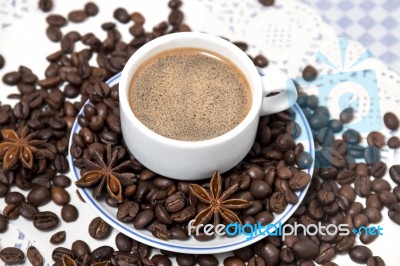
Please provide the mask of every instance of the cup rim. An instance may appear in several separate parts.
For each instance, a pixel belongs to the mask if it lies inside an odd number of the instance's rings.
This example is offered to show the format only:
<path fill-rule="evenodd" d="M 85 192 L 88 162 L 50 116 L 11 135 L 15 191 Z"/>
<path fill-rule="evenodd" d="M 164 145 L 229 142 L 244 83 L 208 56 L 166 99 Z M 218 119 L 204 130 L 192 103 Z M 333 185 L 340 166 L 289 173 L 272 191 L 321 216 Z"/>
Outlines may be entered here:
<path fill-rule="evenodd" d="M 262 100 L 262 85 L 258 70 L 248 56 L 242 50 L 232 43 L 220 37 L 206 33 L 196 32 L 182 32 L 165 35 L 157 38 L 147 43 L 141 47 L 130 57 L 122 71 L 119 88 L 119 96 L 121 112 L 125 112 L 125 115 L 130 123 L 134 124 L 139 131 L 146 135 L 154 141 L 167 143 L 176 147 L 186 149 L 203 148 L 220 144 L 230 140 L 242 132 L 245 128 L 249 126 L 256 116 L 259 116 Z M 224 46 L 233 54 L 241 60 L 241 65 L 234 63 L 242 71 L 244 68 L 249 70 L 249 74 L 245 76 L 249 83 L 252 96 L 252 102 L 251 107 L 244 119 L 236 126 L 227 132 L 219 136 L 209 139 L 197 141 L 187 141 L 174 139 L 166 137 L 152 130 L 142 123 L 134 114 L 129 103 L 127 95 L 129 88 L 131 77 L 128 73 L 137 60 L 145 56 L 151 50 L 162 45 L 179 40 L 189 40 L 191 39 L 201 39 L 211 43 L 216 43 L 217 45 Z M 211 49 L 207 49 L 212 52 L 219 54 Z M 185 47 L 191 47 L 189 45 Z"/>

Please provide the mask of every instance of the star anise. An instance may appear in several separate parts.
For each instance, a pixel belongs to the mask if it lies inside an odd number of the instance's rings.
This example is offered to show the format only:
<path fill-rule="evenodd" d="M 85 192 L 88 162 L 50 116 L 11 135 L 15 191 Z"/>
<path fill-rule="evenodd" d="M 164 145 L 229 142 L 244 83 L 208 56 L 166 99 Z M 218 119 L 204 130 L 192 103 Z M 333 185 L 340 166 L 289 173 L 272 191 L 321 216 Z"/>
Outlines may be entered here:
<path fill-rule="evenodd" d="M 237 222 L 241 224 L 241 219 L 231 210 L 247 208 L 251 203 L 251 202 L 241 199 L 229 199 L 230 196 L 238 190 L 238 185 L 234 184 L 222 193 L 221 182 L 221 177 L 220 172 L 216 171 L 211 179 L 210 184 L 210 190 L 208 191 L 203 187 L 199 185 L 195 184 L 190 184 L 189 188 L 190 188 L 191 193 L 195 196 L 201 201 L 209 205 L 207 208 L 198 213 L 192 226 L 197 226 L 201 224 L 205 224 L 210 221 L 210 220 L 213 215 L 214 224 L 215 226 L 220 223 L 220 215 L 227 223 L 232 223 Z"/>
<path fill-rule="evenodd" d="M 79 187 L 92 187 L 96 186 L 93 192 L 93 196 L 98 199 L 101 195 L 105 185 L 109 195 L 120 203 L 123 201 L 122 184 L 126 185 L 133 184 L 136 180 L 134 173 L 120 173 L 127 168 L 130 163 L 129 159 L 117 165 L 119 148 L 116 148 L 112 153 L 110 145 L 107 145 L 106 150 L 106 163 L 101 155 L 96 151 L 93 153 L 95 162 L 91 161 L 84 157 L 84 163 L 85 167 L 88 171 L 83 174 L 79 180 L 74 183 Z"/>
<path fill-rule="evenodd" d="M 8 170 L 12 168 L 17 165 L 18 161 L 20 161 L 23 167 L 30 169 L 32 168 L 35 155 L 39 159 L 43 157 L 42 151 L 37 147 L 45 142 L 41 140 L 34 139 L 37 133 L 29 133 L 28 127 L 24 127 L 19 137 L 16 131 L 9 129 L 3 129 L 2 132 L 3 141 L 0 145 L 0 155 L 3 159 L 3 169 Z"/>

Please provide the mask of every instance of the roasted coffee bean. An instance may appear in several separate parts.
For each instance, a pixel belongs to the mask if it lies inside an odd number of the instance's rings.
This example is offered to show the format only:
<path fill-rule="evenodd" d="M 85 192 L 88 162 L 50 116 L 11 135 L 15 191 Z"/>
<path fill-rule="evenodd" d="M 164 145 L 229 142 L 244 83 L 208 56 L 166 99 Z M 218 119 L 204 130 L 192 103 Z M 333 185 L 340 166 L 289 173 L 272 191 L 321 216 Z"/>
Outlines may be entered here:
<path fill-rule="evenodd" d="M 159 254 L 155 254 L 157 255 L 152 256 L 151 261 L 157 266 L 172 266 L 172 264 L 170 260 L 167 256 Z"/>
<path fill-rule="evenodd" d="M 377 147 L 378 148 L 382 148 L 385 144 L 385 137 L 381 132 L 373 131 L 368 134 L 367 139 L 368 145 L 373 145 Z"/>
<path fill-rule="evenodd" d="M 256 56 L 253 61 L 256 66 L 259 67 L 263 68 L 267 66 L 268 66 L 269 62 L 267 58 L 263 55 L 260 54 Z"/>
<path fill-rule="evenodd" d="M 318 251 L 319 249 L 317 245 L 311 240 L 307 239 L 300 239 L 293 244 L 291 248 L 297 259 L 304 259 L 313 258 L 318 255 Z"/>
<path fill-rule="evenodd" d="M 359 228 L 363 226 L 367 226 L 369 223 L 368 217 L 365 214 L 361 213 L 353 216 L 353 223 L 355 228 Z"/>
<path fill-rule="evenodd" d="M 52 253 L 52 257 L 53 261 L 57 263 L 57 262 L 61 262 L 63 256 L 70 257 L 70 258 L 74 258 L 74 253 L 69 249 L 62 247 L 58 247 L 54 249 Z"/>
<path fill-rule="evenodd" d="M 66 232 L 64 231 L 61 231 L 57 232 L 51 236 L 49 241 L 51 242 L 49 243 L 56 245 L 60 244 L 64 242 L 66 238 Z"/>
<path fill-rule="evenodd" d="M 8 222 L 5 216 L 1 214 L 0 215 L 0 233 L 2 233 L 6 231 L 8 227 Z"/>
<path fill-rule="evenodd" d="M 74 254 L 76 258 L 80 258 L 87 254 L 90 254 L 90 248 L 87 243 L 81 240 L 77 240 L 72 243 L 71 249 Z"/>
<path fill-rule="evenodd" d="M 197 262 L 199 265 L 200 266 L 216 266 L 218 265 L 218 261 L 214 255 L 210 254 L 199 254 L 197 257 Z"/>
<path fill-rule="evenodd" d="M 253 249 L 249 246 L 242 248 L 233 251 L 233 254 L 238 257 L 244 261 L 248 261 L 251 257 L 253 257 L 255 253 Z"/>
<path fill-rule="evenodd" d="M 191 254 L 182 254 L 178 253 L 176 257 L 176 260 L 179 266 L 194 266 L 196 263 L 196 259 L 195 255 Z"/>
<path fill-rule="evenodd" d="M 355 235 L 350 235 L 346 236 L 337 243 L 335 247 L 337 252 L 340 253 L 348 252 L 354 245 L 355 243 Z"/>
<path fill-rule="evenodd" d="M 171 195 L 167 198 L 165 202 L 165 206 L 166 210 L 173 213 L 173 212 L 177 212 L 181 210 L 185 207 L 185 197 L 183 193 L 181 192 L 176 192 L 176 193 Z"/>
<path fill-rule="evenodd" d="M 87 16 L 86 12 L 83 10 L 75 10 L 68 13 L 68 19 L 73 22 L 78 23 L 80 23 L 86 20 Z"/>
<path fill-rule="evenodd" d="M 320 190 L 318 193 L 318 201 L 323 205 L 328 205 L 332 204 L 335 200 L 335 196 L 333 192 L 328 191 L 324 190 Z"/>
<path fill-rule="evenodd" d="M 315 80 L 318 75 L 318 72 L 313 66 L 309 65 L 303 69 L 302 75 L 303 79 L 307 81 L 311 81 Z M 274 3 L 274 1 L 272 0 L 259 0 L 262 4 L 267 6 L 275 4 Z"/>
<path fill-rule="evenodd" d="M 94 3 L 92 2 L 88 2 L 90 3 L 86 3 L 84 7 L 84 10 L 87 16 L 96 16 L 98 14 L 99 10 L 98 6 Z"/>
<path fill-rule="evenodd" d="M 5 63 L 5 61 L 4 57 L 0 54 L 0 70 L 4 67 Z"/>
<path fill-rule="evenodd" d="M 53 26 L 50 25 L 46 30 L 46 34 L 50 41 L 51 40 L 53 42 L 59 42 L 62 38 L 62 33 L 59 27 Z"/>
<path fill-rule="evenodd" d="M 369 177 L 365 176 L 358 176 L 355 178 L 354 185 L 355 191 L 357 195 L 361 197 L 365 197 L 370 194 L 372 185 L 370 180 Z"/>
<path fill-rule="evenodd" d="M 46 20 L 48 24 L 53 26 L 62 27 L 66 25 L 67 23 L 67 21 L 63 16 L 55 14 L 53 14 L 48 16 L 47 16 Z"/>
<path fill-rule="evenodd" d="M 38 5 L 39 9 L 43 11 L 44 12 L 48 12 L 52 10 L 53 6 L 53 1 L 51 0 L 39 0 Z"/>
<path fill-rule="evenodd" d="M 383 120 L 385 125 L 388 129 L 393 130 L 397 130 L 399 127 L 399 120 L 395 114 L 391 112 L 386 112 L 383 118 Z"/>
<path fill-rule="evenodd" d="M 400 224 L 400 203 L 395 203 L 390 206 L 388 213 L 389 218 L 393 221 L 398 224 Z"/>
<path fill-rule="evenodd" d="M 397 198 L 396 197 L 392 192 L 387 191 L 383 191 L 378 194 L 379 199 L 384 206 L 388 208 L 393 204 L 397 202 Z"/>
<path fill-rule="evenodd" d="M 7 264 L 17 264 L 21 263 L 24 259 L 25 258 L 24 254 L 20 249 L 13 247 L 4 247 L 0 252 L 0 259 Z"/>
<path fill-rule="evenodd" d="M 350 259 L 357 263 L 363 263 L 363 264 L 367 263 L 368 260 L 371 256 L 372 258 L 372 252 L 369 248 L 365 246 L 357 245 L 358 246 L 354 246 L 349 252 Z"/>
<path fill-rule="evenodd" d="M 331 119 L 333 120 L 330 120 L 328 124 L 329 128 L 333 130 L 334 133 L 338 133 L 342 131 L 343 129 L 343 123 L 339 120 L 335 119 Z"/>
<path fill-rule="evenodd" d="M 104 220 L 99 217 L 95 217 L 90 223 L 88 229 L 89 234 L 92 238 L 97 239 L 102 239 L 107 238 L 111 231 L 111 228 Z"/>
<path fill-rule="evenodd" d="M 63 175 L 58 175 L 52 179 L 52 182 L 54 186 L 65 188 L 69 187 L 71 183 L 71 181 L 67 176 Z"/>
<path fill-rule="evenodd" d="M 259 252 L 259 255 L 263 258 L 267 265 L 274 265 L 278 263 L 280 259 L 280 255 L 279 250 L 276 246 L 270 243 L 267 243 L 262 246 Z"/>
<path fill-rule="evenodd" d="M 32 204 L 33 205 L 38 207 L 47 204 L 51 199 L 51 193 L 49 189 L 45 187 L 41 186 L 37 186 L 31 189 L 27 196 L 27 202 Z"/>
<path fill-rule="evenodd" d="M 44 211 L 36 214 L 35 215 L 33 220 L 33 224 L 37 229 L 45 231 L 48 230 L 50 230 L 56 227 L 59 223 L 59 217 L 54 213 L 50 211 Z"/>
<path fill-rule="evenodd" d="M 355 200 L 356 196 L 356 194 L 354 188 L 347 184 L 343 185 L 342 185 L 339 190 L 339 194 L 347 198 L 351 202 Z"/>
<path fill-rule="evenodd" d="M 297 156 L 297 160 L 296 162 L 299 168 L 303 169 L 307 169 L 312 165 L 313 161 L 313 159 L 311 155 L 307 152 L 302 152 Z"/>
<path fill-rule="evenodd" d="M 302 171 L 300 171 L 294 175 L 289 181 L 289 185 L 292 190 L 296 190 L 295 191 L 304 189 L 310 182 L 311 180 L 311 176 L 308 174 Z"/>
<path fill-rule="evenodd" d="M 239 258 L 234 256 L 230 256 L 230 257 L 225 258 L 223 262 L 223 265 L 226 266 L 244 266 L 246 265 L 244 261 L 243 260 Z"/>
<path fill-rule="evenodd" d="M 376 193 L 378 194 L 383 191 L 389 191 L 391 190 L 391 186 L 389 182 L 384 179 L 380 179 L 378 178 L 373 181 L 372 182 L 372 190 Z"/>
<path fill-rule="evenodd" d="M 14 71 L 12 72 L 7 73 L 3 76 L 2 80 L 6 85 L 10 85 L 11 86 L 16 85 L 21 81 L 22 75 L 18 72 Z"/>
<path fill-rule="evenodd" d="M 387 167 L 386 163 L 382 162 L 378 162 L 376 163 L 375 163 L 371 166 L 371 170 L 370 171 L 372 176 L 378 178 L 379 178 L 383 177 L 386 173 Z"/>
<path fill-rule="evenodd" d="M 319 264 L 322 264 L 330 262 L 335 256 L 336 254 L 335 248 L 333 247 L 329 244 L 324 244 L 320 246 L 319 254 L 315 257 L 315 261 Z"/>
<path fill-rule="evenodd" d="M 343 109 L 339 116 L 340 117 L 340 121 L 344 123 L 345 124 L 349 123 L 353 120 L 354 116 L 354 109 L 352 107 L 348 107 L 348 108 Z"/>
<path fill-rule="evenodd" d="M 130 21 L 130 17 L 126 9 L 122 8 L 118 8 L 114 11 L 113 15 L 116 20 L 120 22 L 125 24 L 129 22 Z"/>
<path fill-rule="evenodd" d="M 7 193 L 4 199 L 7 204 L 12 204 L 16 205 L 20 204 L 20 203 L 25 201 L 25 197 L 22 193 L 14 191 Z"/>
<path fill-rule="evenodd" d="M 380 150 L 374 146 L 369 146 L 365 149 L 364 154 L 364 158 L 366 162 L 366 163 L 371 164 L 380 162 L 381 158 Z"/>
<path fill-rule="evenodd" d="M 377 256 L 374 256 L 370 257 L 367 261 L 367 266 L 385 266 L 385 263 L 381 257 Z"/>
<path fill-rule="evenodd" d="M 251 183 L 250 187 L 250 191 L 255 198 L 263 198 L 267 196 L 271 191 L 271 189 L 270 187 L 265 181 L 261 180 L 253 180 Z"/>
<path fill-rule="evenodd" d="M 366 201 L 366 206 L 369 207 L 377 208 L 377 209 L 381 210 L 383 206 L 377 194 L 371 194 L 367 196 Z"/>
<path fill-rule="evenodd" d="M 124 202 L 118 206 L 117 217 L 117 219 L 123 222 L 132 222 L 135 218 L 137 215 L 139 211 L 139 204 L 136 202 L 130 201 L 126 201 Z"/>
<path fill-rule="evenodd" d="M 378 232 L 370 233 L 366 231 L 362 231 L 360 237 L 360 241 L 364 244 L 368 244 L 372 243 L 375 239 L 377 239 L 379 235 Z"/>
<path fill-rule="evenodd" d="M 348 214 L 353 216 L 362 212 L 363 210 L 363 205 L 359 202 L 352 202 L 349 209 L 345 212 Z"/>
<path fill-rule="evenodd" d="M 20 213 L 19 211 L 20 207 L 19 205 L 6 205 L 3 210 L 3 216 L 7 218 L 13 220 L 17 219 L 19 217 Z"/>
<path fill-rule="evenodd" d="M 112 247 L 108 246 L 100 246 L 92 251 L 91 253 L 91 257 L 96 261 L 105 261 L 109 260 L 114 250 Z"/>
<path fill-rule="evenodd" d="M 118 233 L 115 238 L 115 242 L 116 246 L 119 251 L 130 252 L 132 249 L 133 244 L 132 239 L 121 233 Z"/>
<path fill-rule="evenodd" d="M 112 265 L 140 265 L 140 258 L 138 255 L 127 252 L 115 251 L 111 256 L 110 261 Z"/>
<path fill-rule="evenodd" d="M 26 202 L 22 202 L 19 206 L 19 213 L 24 217 L 31 220 L 31 219 L 35 218 L 34 217 L 39 211 L 37 207 L 31 204 Z"/>
<path fill-rule="evenodd" d="M 133 224 L 136 229 L 141 229 L 145 227 L 150 223 L 152 222 L 155 216 L 154 211 L 150 209 L 149 209 L 139 212 L 138 214 L 135 218 Z"/>
<path fill-rule="evenodd" d="M 70 200 L 70 196 L 69 194 L 64 188 L 54 186 L 51 191 L 51 195 L 52 201 L 58 205 L 64 205 L 68 204 Z"/>
<path fill-rule="evenodd" d="M 172 223 L 172 220 L 166 208 L 163 206 L 159 204 L 155 206 L 155 216 L 156 218 L 160 223 L 167 224 L 167 225 Z"/>
<path fill-rule="evenodd" d="M 62 219 L 66 222 L 72 222 L 77 220 L 79 215 L 78 209 L 73 205 L 69 204 L 65 205 L 64 205 L 61 210 L 61 215 Z"/>
<path fill-rule="evenodd" d="M 370 223 L 379 223 L 381 221 L 382 217 L 382 215 L 379 209 L 372 207 L 366 207 L 363 211 L 363 213 L 367 216 Z"/>
<path fill-rule="evenodd" d="M 392 165 L 389 170 L 389 174 L 392 180 L 398 185 L 400 185 L 400 165 L 396 164 L 398 165 Z"/>
<path fill-rule="evenodd" d="M 398 137 L 394 136 L 393 136 L 389 138 L 387 142 L 388 147 L 392 149 L 396 149 L 400 148 L 400 139 Z"/>
<path fill-rule="evenodd" d="M 36 247 L 32 246 L 29 246 L 27 250 L 27 257 L 30 263 L 34 266 L 42 266 L 44 261 L 42 256 Z"/>
<path fill-rule="evenodd" d="M 295 143 L 293 139 L 289 134 L 285 133 L 280 135 L 279 135 L 277 139 L 276 140 L 276 145 L 278 149 L 282 152 L 286 152 L 295 148 Z"/>

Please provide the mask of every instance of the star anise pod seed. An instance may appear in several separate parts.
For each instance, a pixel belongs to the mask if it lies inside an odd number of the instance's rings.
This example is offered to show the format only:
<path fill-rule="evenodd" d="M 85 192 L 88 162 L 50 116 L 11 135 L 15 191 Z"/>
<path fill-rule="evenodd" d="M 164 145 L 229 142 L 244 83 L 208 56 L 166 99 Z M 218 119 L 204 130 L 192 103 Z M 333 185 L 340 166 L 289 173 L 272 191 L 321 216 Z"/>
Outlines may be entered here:
<path fill-rule="evenodd" d="M 3 129 L 2 132 L 3 141 L 0 145 L 0 155 L 3 159 L 3 169 L 8 170 L 12 168 L 17 165 L 18 161 L 20 161 L 23 167 L 31 169 L 33 165 L 34 157 L 35 156 L 39 159 L 44 157 L 42 151 L 37 147 L 45 142 L 43 140 L 35 140 L 36 132 L 29 134 L 29 130 L 27 126 L 22 129 L 21 135 L 19 137 L 16 131 L 9 129 Z"/>
<path fill-rule="evenodd" d="M 201 224 L 205 224 L 210 221 L 210 220 L 213 215 L 214 223 L 214 227 L 220 223 L 220 215 L 226 222 L 231 223 L 237 222 L 240 224 L 242 223 L 240 219 L 232 210 L 237 209 L 241 209 L 246 208 L 252 203 L 242 199 L 227 199 L 238 190 L 238 185 L 234 184 L 222 193 L 221 182 L 221 177 L 220 172 L 216 171 L 211 179 L 210 184 L 210 190 L 208 191 L 203 187 L 199 185 L 195 184 L 190 184 L 189 188 L 190 188 L 191 193 L 195 196 L 201 201 L 209 205 L 206 209 L 197 214 L 194 221 L 193 226 L 197 226 Z"/>
<path fill-rule="evenodd" d="M 107 164 L 101 155 L 96 151 L 93 153 L 95 161 L 94 163 L 86 158 L 84 160 L 85 167 L 88 171 L 83 174 L 81 178 L 74 183 L 79 187 L 91 187 L 96 186 L 93 191 L 93 195 L 95 198 L 99 198 L 105 185 L 109 195 L 120 203 L 123 201 L 122 184 L 127 185 L 135 182 L 136 180 L 134 173 L 120 173 L 129 166 L 130 162 L 129 160 L 125 161 L 120 164 L 116 165 L 118 158 L 118 148 L 111 152 L 111 146 L 107 144 L 106 150 Z"/>
<path fill-rule="evenodd" d="M 75 261 L 69 256 L 67 255 L 63 255 L 62 258 L 62 265 L 65 266 L 75 266 L 77 265 Z"/>

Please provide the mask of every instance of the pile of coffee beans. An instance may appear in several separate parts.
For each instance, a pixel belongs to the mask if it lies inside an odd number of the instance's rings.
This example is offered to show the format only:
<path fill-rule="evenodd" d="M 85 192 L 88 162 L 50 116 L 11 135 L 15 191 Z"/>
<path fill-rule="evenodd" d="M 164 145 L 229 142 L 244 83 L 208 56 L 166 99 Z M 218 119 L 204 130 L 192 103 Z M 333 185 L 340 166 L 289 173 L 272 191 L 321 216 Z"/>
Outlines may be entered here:
<path fill-rule="evenodd" d="M 63 32 L 63 28 L 68 22 L 80 23 L 100 12 L 95 3 L 88 3 L 80 10 L 71 11 L 66 17 L 53 13 L 46 18 L 48 25 L 46 33 L 50 41 L 60 44 L 59 50 L 47 55 L 48 66 L 42 79 L 25 65 L 3 76 L 3 82 L 10 86 L 16 86 L 19 93 L 10 94 L 9 98 L 18 100 L 15 106 L 0 104 L 0 126 L 21 133 L 26 126 L 32 132 L 38 132 L 34 137 L 45 142 L 41 149 L 52 156 L 44 159 L 35 159 L 33 169 L 18 167 L 5 171 L 0 160 L 0 197 L 4 197 L 6 205 L 0 218 L 0 233 L 7 230 L 7 220 L 22 216 L 31 221 L 38 230 L 53 230 L 61 220 L 56 213 L 41 208 L 51 201 L 62 206 L 61 217 L 65 222 L 74 222 L 79 216 L 77 208 L 69 203 L 71 196 L 65 189 L 72 184 L 64 174 L 70 170 L 66 159 L 69 135 L 78 110 L 84 107 L 84 114 L 77 117 L 81 130 L 74 134 L 71 153 L 82 174 L 86 172 L 84 158 L 92 160 L 94 153 L 105 155 L 107 149 L 118 150 L 118 162 L 131 161 L 126 171 L 135 174 L 134 182 L 123 182 L 123 202 L 119 203 L 109 195 L 105 199 L 107 204 L 118 209 L 117 218 L 122 221 L 132 223 L 135 228 L 148 230 L 161 239 L 187 239 L 186 223 L 206 207 L 190 194 L 188 182 L 172 180 L 158 175 L 143 167 L 125 148 L 121 134 L 117 86 L 109 87 L 104 81 L 121 71 L 128 58 L 145 43 L 162 35 L 182 31 L 191 31 L 185 23 L 180 0 L 169 0 L 170 12 L 168 18 L 155 25 L 150 33 L 144 29 L 145 17 L 137 12 L 130 13 L 124 8 L 115 8 L 113 15 L 116 21 L 104 22 L 101 26 L 108 36 L 102 41 L 92 33 Z M 321 223 L 325 225 L 347 224 L 350 230 L 380 222 L 384 209 L 393 222 L 400 224 L 400 165 L 388 166 L 381 161 L 380 150 L 385 144 L 394 149 L 400 148 L 399 137 L 386 138 L 379 132 L 371 132 L 367 138 L 367 146 L 362 145 L 361 133 L 345 126 L 355 117 L 353 108 L 344 109 L 338 119 L 331 118 L 327 107 L 319 105 L 317 96 L 303 94 L 300 87 L 298 102 L 310 124 L 318 151 L 315 171 L 312 179 L 302 170 L 312 165 L 312 158 L 295 140 L 302 130 L 293 122 L 294 115 L 290 110 L 261 118 L 256 141 L 241 165 L 223 175 L 222 188 L 226 189 L 233 184 L 238 184 L 239 189 L 233 197 L 249 200 L 253 204 L 238 213 L 243 223 L 270 224 L 274 213 L 282 213 L 287 206 L 299 200 L 294 191 L 305 188 L 311 180 L 310 189 L 300 206 L 287 223 L 307 225 Z M 319 264 L 326 266 L 338 265 L 330 261 L 338 254 L 348 254 L 353 261 L 370 265 L 385 265 L 384 261 L 367 247 L 356 244 L 357 235 L 304 235 L 300 232 L 297 236 L 287 236 L 285 240 L 270 236 L 250 246 L 236 250 L 224 260 L 224 265 L 296 265 L 305 266 Z M 53 250 L 52 257 L 56 265 L 172 265 L 172 257 L 181 265 L 219 265 L 214 255 L 179 254 L 167 251 L 151 256 L 152 248 L 129 238 L 119 232 L 115 239 L 116 249 L 105 245 L 92 250 L 83 240 L 76 240 L 70 248 L 58 247 Z M 112 228 L 98 216 L 88 226 L 88 234 L 95 239 L 107 239 Z M 17 264 L 25 260 L 25 254 L 16 247 L 1 247 L 0 259 L 9 264 Z M 31 245 L 26 252 L 27 259 L 34 265 L 43 265 L 43 258 L 39 251 Z M 399 120 L 393 112 L 384 115 L 384 125 L 393 132 L 399 128 Z M 131 24 L 129 30 L 133 40 L 123 41 L 115 23 Z M 306 66 L 302 78 L 312 82 L 319 74 L 313 66 Z M 59 246 L 66 238 L 66 231 L 58 231 L 48 241 Z M 53 6 L 53 0 L 41 0 L 37 3 L 42 11 L 49 12 Z M 266 67 L 269 63 L 265 56 L 257 55 L 252 60 L 258 67 Z M 361 234 L 360 243 L 368 244 L 375 240 L 376 236 Z M 387 171 L 397 186 L 393 188 L 384 177 Z M 245 52 L 249 45 L 239 41 L 234 43 Z M 204 233 L 195 237 L 202 242 L 210 239 Z M 12 190 L 14 186 L 26 191 L 26 195 Z M 77 52 L 75 46 L 79 42 L 86 47 Z M 260 1 L 261 5 L 270 6 L 274 1 Z M 5 65 L 5 59 L 0 55 L 0 69 Z M 96 58 L 97 66 L 89 64 L 90 58 Z M 357 200 L 365 197 L 365 205 Z M 209 183 L 199 183 L 207 188 Z M 90 104 L 84 104 L 89 98 Z M 356 162 L 358 158 L 365 162 Z"/>

